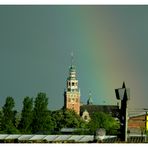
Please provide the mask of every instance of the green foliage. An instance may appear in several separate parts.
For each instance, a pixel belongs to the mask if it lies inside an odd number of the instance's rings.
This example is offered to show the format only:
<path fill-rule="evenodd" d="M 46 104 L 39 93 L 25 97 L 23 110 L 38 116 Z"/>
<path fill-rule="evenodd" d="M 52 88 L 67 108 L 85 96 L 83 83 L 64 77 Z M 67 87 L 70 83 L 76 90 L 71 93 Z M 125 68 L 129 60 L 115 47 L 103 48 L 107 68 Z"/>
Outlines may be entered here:
<path fill-rule="evenodd" d="M 15 127 L 19 129 L 19 127 L 18 127 L 20 123 L 21 117 L 21 113 L 19 112 L 18 111 L 15 117 Z"/>
<path fill-rule="evenodd" d="M 15 125 L 17 111 L 13 110 L 15 103 L 13 98 L 11 97 L 7 97 L 6 100 L 6 102 L 2 109 L 3 113 L 2 120 L 2 125 L 1 123 L 2 127 L 2 131 L 5 133 L 11 134 L 15 133 L 19 133 L 19 129 L 18 131 Z"/>
<path fill-rule="evenodd" d="M 52 118 L 54 122 L 55 127 L 54 128 L 55 131 L 59 131 L 63 128 L 84 128 L 86 126 L 86 122 L 82 120 L 80 116 L 78 115 L 72 110 L 70 110 L 62 109 L 58 111 L 54 111 L 52 114 Z"/>
<path fill-rule="evenodd" d="M 33 99 L 28 97 L 26 97 L 25 99 L 24 97 L 23 106 L 23 107 L 21 115 L 21 120 L 18 126 L 18 127 L 23 134 L 30 134 L 32 129 L 31 126 L 33 118 Z"/>
<path fill-rule="evenodd" d="M 96 130 L 100 128 L 104 128 L 105 129 L 107 134 L 115 134 L 117 133 L 117 129 L 119 129 L 119 122 L 117 121 L 112 117 L 108 114 L 101 112 L 95 112 L 92 117 L 90 122 L 88 124 L 88 128 L 90 129 L 90 133 L 93 134 L 97 131 Z"/>
<path fill-rule="evenodd" d="M 2 110 L 0 110 L 0 133 L 2 130 Z"/>
<path fill-rule="evenodd" d="M 85 122 L 81 117 L 72 110 L 69 110 L 63 109 L 51 112 L 48 109 L 48 98 L 47 98 L 45 93 L 38 93 L 37 97 L 35 99 L 33 103 L 33 99 L 28 97 L 24 98 L 22 112 L 18 114 L 14 109 L 13 109 L 15 105 L 14 99 L 11 97 L 7 97 L 4 105 L 0 111 L 0 133 L 11 134 L 16 134 L 21 132 L 23 134 L 50 134 L 54 132 L 52 131 L 56 131 L 59 133 L 62 128 L 72 128 L 79 129 L 73 133 L 76 134 L 94 134 L 94 133 L 98 128 L 102 128 L 106 129 L 106 133 L 109 134 L 117 134 L 117 130 L 119 129 L 119 122 L 109 115 L 102 112 L 97 112 L 93 114 L 89 123 Z"/>
<path fill-rule="evenodd" d="M 65 110 L 64 112 L 65 126 L 65 127 L 70 128 L 81 128 L 85 126 L 85 122 L 81 119 L 79 115 L 77 114 L 72 110 Z"/>
<path fill-rule="evenodd" d="M 36 98 L 35 100 L 35 104 L 33 112 L 33 117 L 32 128 L 32 132 L 35 133 L 47 133 L 49 134 L 53 128 L 53 123 L 51 119 L 50 112 L 49 112 L 47 107 L 48 105 L 48 98 L 47 98 L 45 93 L 39 93 Z"/>
<path fill-rule="evenodd" d="M 51 115 L 54 126 L 54 131 L 58 131 L 65 126 L 64 123 L 64 119 L 63 110 L 59 110 L 57 111 L 53 111 Z"/>

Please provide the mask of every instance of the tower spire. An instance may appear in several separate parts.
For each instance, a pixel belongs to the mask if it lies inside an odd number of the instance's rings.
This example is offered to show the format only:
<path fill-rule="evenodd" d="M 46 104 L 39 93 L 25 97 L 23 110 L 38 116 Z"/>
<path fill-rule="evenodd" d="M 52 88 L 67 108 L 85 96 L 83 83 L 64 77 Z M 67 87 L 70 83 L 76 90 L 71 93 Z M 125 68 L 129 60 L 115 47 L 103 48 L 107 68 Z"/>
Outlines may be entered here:
<path fill-rule="evenodd" d="M 122 88 L 126 88 L 124 80 L 123 83 Z"/>
<path fill-rule="evenodd" d="M 72 50 L 71 55 L 71 68 L 73 65 L 74 57 L 73 52 Z"/>
<path fill-rule="evenodd" d="M 91 91 L 89 91 L 89 97 L 87 101 L 87 105 L 92 105 L 93 104 Z"/>
<path fill-rule="evenodd" d="M 71 52 L 71 65 L 69 69 L 69 77 L 67 79 L 67 85 L 66 90 L 64 94 L 65 100 L 64 102 L 65 106 L 66 109 L 70 109 L 74 110 L 77 114 L 80 114 L 80 92 L 78 86 L 78 81 L 76 77 L 76 69 L 73 62 L 73 52 Z"/>

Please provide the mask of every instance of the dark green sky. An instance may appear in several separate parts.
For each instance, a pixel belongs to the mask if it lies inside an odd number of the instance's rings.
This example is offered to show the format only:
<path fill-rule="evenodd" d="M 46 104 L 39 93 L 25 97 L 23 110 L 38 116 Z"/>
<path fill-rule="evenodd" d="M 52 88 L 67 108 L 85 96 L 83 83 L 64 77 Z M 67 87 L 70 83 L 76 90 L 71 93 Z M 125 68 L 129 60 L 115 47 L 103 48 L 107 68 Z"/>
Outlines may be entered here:
<path fill-rule="evenodd" d="M 36 97 L 38 92 L 46 92 L 49 99 L 49 109 L 57 109 L 63 106 L 63 95 L 66 84 L 66 79 L 68 75 L 68 69 L 70 65 L 70 53 L 74 51 L 74 57 L 81 94 L 81 101 L 86 102 L 90 89 L 92 93 L 93 100 L 95 104 L 103 104 L 105 100 L 105 104 L 116 104 L 114 89 L 122 86 L 124 80 L 131 89 L 131 107 L 147 107 L 148 103 L 147 83 L 148 67 L 147 65 L 148 61 L 147 54 L 148 56 L 148 26 L 148 6 L 0 6 L 0 88 L 0 106 L 3 106 L 6 97 L 11 96 L 15 98 L 16 106 L 18 109 L 22 109 L 22 102 L 25 96 Z"/>

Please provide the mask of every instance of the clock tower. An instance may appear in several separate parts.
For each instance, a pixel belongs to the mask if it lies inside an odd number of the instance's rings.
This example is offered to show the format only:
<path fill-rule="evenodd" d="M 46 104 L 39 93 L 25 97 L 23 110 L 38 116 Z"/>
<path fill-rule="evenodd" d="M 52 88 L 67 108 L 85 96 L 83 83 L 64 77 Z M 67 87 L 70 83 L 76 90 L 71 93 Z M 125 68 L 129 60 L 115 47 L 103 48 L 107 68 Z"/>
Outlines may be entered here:
<path fill-rule="evenodd" d="M 64 105 L 66 109 L 70 109 L 75 111 L 79 116 L 80 112 L 80 91 L 78 87 L 78 81 L 76 77 L 76 69 L 74 65 L 73 64 L 73 56 L 72 58 L 72 63 L 69 69 L 69 77 L 67 78 L 67 82 L 66 89 L 64 93 Z"/>

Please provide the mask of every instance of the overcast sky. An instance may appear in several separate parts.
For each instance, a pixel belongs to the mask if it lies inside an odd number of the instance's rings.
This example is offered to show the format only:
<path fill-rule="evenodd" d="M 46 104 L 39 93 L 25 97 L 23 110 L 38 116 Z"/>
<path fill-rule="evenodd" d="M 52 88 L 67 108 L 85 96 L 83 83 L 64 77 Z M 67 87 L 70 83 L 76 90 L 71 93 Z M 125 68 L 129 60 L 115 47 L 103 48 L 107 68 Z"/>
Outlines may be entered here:
<path fill-rule="evenodd" d="M 7 96 L 12 96 L 15 100 L 16 108 L 20 110 L 22 107 L 23 98 L 27 96 L 35 98 L 38 92 L 45 92 L 49 99 L 49 109 L 54 110 L 61 108 L 64 103 L 64 98 L 63 94 L 66 86 L 66 81 L 71 60 L 70 54 L 73 50 L 74 56 L 74 61 L 77 72 L 77 77 L 79 81 L 79 86 L 81 93 L 81 102 L 86 103 L 90 90 L 92 93 L 92 97 L 94 104 L 116 104 L 116 99 L 114 89 L 122 86 L 123 80 L 131 91 L 131 96 L 129 104 L 130 108 L 137 108 L 148 107 L 148 22 L 148 6 L 0 6 L 0 108 L 4 105 Z"/>

